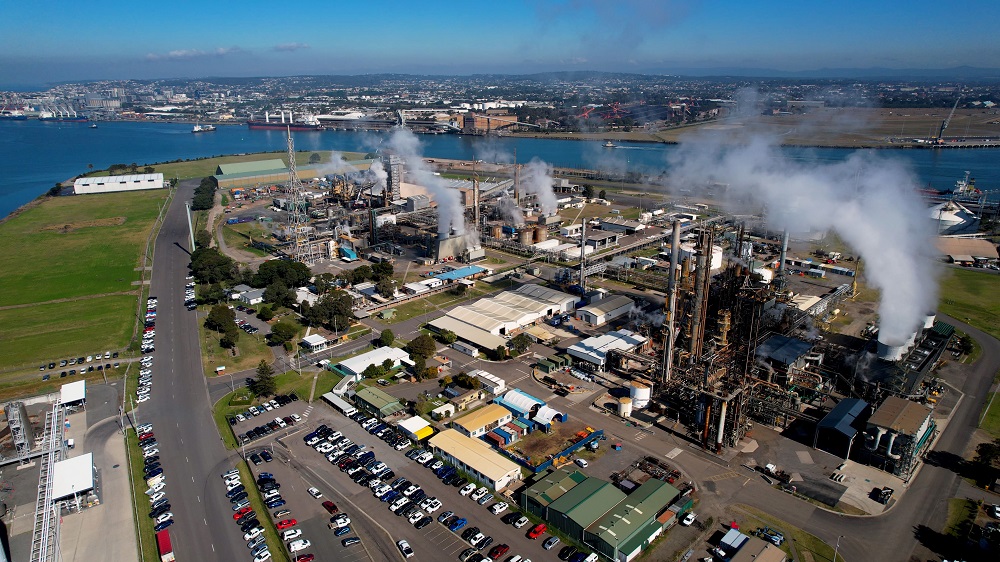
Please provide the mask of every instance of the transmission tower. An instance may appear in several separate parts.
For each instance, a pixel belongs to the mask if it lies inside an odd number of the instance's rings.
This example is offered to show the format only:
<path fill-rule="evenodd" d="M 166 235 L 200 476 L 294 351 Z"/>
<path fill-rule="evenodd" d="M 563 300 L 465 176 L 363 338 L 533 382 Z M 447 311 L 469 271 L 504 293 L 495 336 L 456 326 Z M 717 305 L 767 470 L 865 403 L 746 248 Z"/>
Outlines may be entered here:
<path fill-rule="evenodd" d="M 304 195 L 304 188 L 297 174 L 295 158 L 294 143 L 289 127 L 287 131 L 287 145 L 289 164 L 289 171 L 288 192 L 291 199 L 287 223 L 290 230 L 293 243 L 292 259 L 311 266 L 315 260 L 313 246 L 310 242 L 309 231 L 309 220 L 306 214 L 306 203 Z"/>

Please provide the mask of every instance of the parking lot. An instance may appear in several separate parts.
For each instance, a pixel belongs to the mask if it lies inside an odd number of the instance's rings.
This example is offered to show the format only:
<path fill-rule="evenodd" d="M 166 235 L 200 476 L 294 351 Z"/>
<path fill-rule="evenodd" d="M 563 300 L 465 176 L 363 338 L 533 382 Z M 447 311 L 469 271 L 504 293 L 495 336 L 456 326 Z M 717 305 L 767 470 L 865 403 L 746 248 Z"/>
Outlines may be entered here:
<path fill-rule="evenodd" d="M 438 516 L 446 511 L 454 511 L 456 515 L 468 519 L 468 524 L 460 533 L 474 526 L 479 527 L 482 533 L 493 538 L 492 545 L 483 551 L 484 556 L 492 546 L 507 544 L 511 548 L 501 559 L 516 555 L 535 560 L 556 560 L 561 544 L 549 551 L 544 550 L 541 545 L 547 534 L 534 541 L 526 537 L 527 527 L 517 529 L 500 521 L 510 510 L 494 515 L 487 508 L 496 501 L 502 500 L 514 505 L 514 500 L 499 497 L 483 506 L 459 494 L 458 488 L 446 485 L 429 469 L 405 457 L 406 450 L 397 451 L 363 429 L 355 422 L 324 405 L 318 405 L 307 423 L 296 428 L 295 432 L 280 440 L 284 447 L 275 447 L 280 463 L 298 472 L 300 482 L 310 482 L 327 494 L 340 495 L 346 505 L 337 505 L 352 518 L 350 536 L 360 536 L 363 544 L 345 548 L 340 545 L 340 538 L 324 527 L 315 531 L 328 537 L 323 543 L 314 542 L 320 550 L 357 558 L 360 545 L 375 559 L 395 558 L 399 556 L 395 540 L 408 539 L 417 559 L 454 560 L 470 545 L 457 534 L 450 531 L 437 521 Z M 430 525 L 418 530 L 404 518 L 393 514 L 386 503 L 379 501 L 368 487 L 359 485 L 322 455 L 304 443 L 302 436 L 324 423 L 358 444 L 363 444 L 395 472 L 396 477 L 403 477 L 422 487 L 428 497 L 437 497 L 444 505 L 431 515 L 434 520 Z M 312 510 L 324 522 L 329 518 L 317 501 L 307 496 L 303 499 L 315 506 Z"/>

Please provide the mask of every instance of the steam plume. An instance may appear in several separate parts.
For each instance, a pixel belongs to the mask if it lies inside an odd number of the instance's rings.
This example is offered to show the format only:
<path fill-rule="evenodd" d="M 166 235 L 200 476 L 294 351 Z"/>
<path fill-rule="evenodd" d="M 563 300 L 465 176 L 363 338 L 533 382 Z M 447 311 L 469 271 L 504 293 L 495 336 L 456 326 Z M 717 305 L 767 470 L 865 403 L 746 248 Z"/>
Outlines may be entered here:
<path fill-rule="evenodd" d="M 752 134 L 739 143 L 727 143 L 718 137 L 705 137 L 683 144 L 670 158 L 672 185 L 703 185 L 707 180 L 727 183 L 730 196 L 764 205 L 767 222 L 773 228 L 801 232 L 813 230 L 833 230 L 862 257 L 868 281 L 880 290 L 880 330 L 886 341 L 905 341 L 919 326 L 926 311 L 936 308 L 937 278 L 933 250 L 931 221 L 926 221 L 926 210 L 915 190 L 919 185 L 911 171 L 899 161 L 866 152 L 856 152 L 839 163 L 806 163 L 793 161 L 779 149 L 776 139 Z"/>
<path fill-rule="evenodd" d="M 556 212 L 558 208 L 557 199 L 552 188 L 554 181 L 552 173 L 553 167 L 537 158 L 533 158 L 524 168 L 521 182 L 521 186 L 524 192 L 534 194 L 541 209 L 544 214 L 550 214 Z"/>
<path fill-rule="evenodd" d="M 384 193 L 387 185 L 388 175 L 383 166 L 381 160 L 377 159 L 372 164 L 369 171 L 374 177 L 376 184 L 372 191 L 374 193 Z"/>
<path fill-rule="evenodd" d="M 438 234 L 448 235 L 453 230 L 461 236 L 466 230 L 464 218 L 464 210 L 461 203 L 459 192 L 448 187 L 439 176 L 435 175 L 431 168 L 424 162 L 419 140 L 415 134 L 404 128 L 396 128 L 389 139 L 389 148 L 405 161 L 407 172 L 413 182 L 426 188 L 430 197 L 437 203 L 438 217 Z"/>

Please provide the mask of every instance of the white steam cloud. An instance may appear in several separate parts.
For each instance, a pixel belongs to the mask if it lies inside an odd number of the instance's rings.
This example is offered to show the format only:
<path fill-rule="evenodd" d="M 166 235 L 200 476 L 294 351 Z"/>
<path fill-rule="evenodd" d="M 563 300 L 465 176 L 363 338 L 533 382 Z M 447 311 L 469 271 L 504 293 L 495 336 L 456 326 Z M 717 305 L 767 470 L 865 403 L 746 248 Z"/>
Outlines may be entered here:
<path fill-rule="evenodd" d="M 502 216 L 515 226 L 522 226 L 525 222 L 523 214 L 519 206 L 515 204 L 512 198 L 504 197 L 498 200 L 498 209 Z"/>
<path fill-rule="evenodd" d="M 524 166 L 521 178 L 521 189 L 523 193 L 534 194 L 542 212 L 547 215 L 558 211 L 557 199 L 553 191 L 553 167 L 537 158 L 533 158 L 528 164 Z"/>
<path fill-rule="evenodd" d="M 407 173 L 412 182 L 427 189 L 429 197 L 437 203 L 438 217 L 438 234 L 448 235 L 453 229 L 458 235 L 463 235 L 466 231 L 463 207 L 460 198 L 460 194 L 457 190 L 449 188 L 439 176 L 435 175 L 433 171 L 424 161 L 419 140 L 416 135 L 407 129 L 401 128 L 395 128 L 391 136 L 388 145 L 390 150 L 402 158 L 405 162 Z"/>
<path fill-rule="evenodd" d="M 388 173 L 386 172 L 380 159 L 376 159 L 372 164 L 369 171 L 374 177 L 376 184 L 372 191 L 379 194 L 385 193 L 388 179 Z"/>
<path fill-rule="evenodd" d="M 937 276 L 932 223 L 926 219 L 926 209 L 916 192 L 919 183 L 908 168 L 898 161 L 868 152 L 856 152 L 840 163 L 807 163 L 791 160 L 779 147 L 775 139 L 752 135 L 737 143 L 727 143 L 720 137 L 703 137 L 683 144 L 670 157 L 670 183 L 676 186 L 697 186 L 713 181 L 728 184 L 729 197 L 763 205 L 769 226 L 794 232 L 833 230 L 863 258 L 867 280 L 880 290 L 880 331 L 886 342 L 906 340 L 921 324 L 926 311 L 935 308 L 937 296 Z"/>

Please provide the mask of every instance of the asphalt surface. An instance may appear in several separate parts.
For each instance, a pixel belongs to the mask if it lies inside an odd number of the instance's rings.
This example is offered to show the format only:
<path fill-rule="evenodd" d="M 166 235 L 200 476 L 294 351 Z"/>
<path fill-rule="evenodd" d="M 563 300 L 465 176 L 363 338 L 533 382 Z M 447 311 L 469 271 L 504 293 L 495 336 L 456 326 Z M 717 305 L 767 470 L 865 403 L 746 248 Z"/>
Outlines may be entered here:
<path fill-rule="evenodd" d="M 138 423 L 152 423 L 158 443 L 160 460 L 167 483 L 166 490 L 176 522 L 170 528 L 172 543 L 178 560 L 234 560 L 247 558 L 246 547 L 236 529 L 232 527 L 230 505 L 221 491 L 219 475 L 234 465 L 217 432 L 211 413 L 211 406 L 202 370 L 196 316 L 184 307 L 184 290 L 190 257 L 188 249 L 188 226 L 184 203 L 190 200 L 197 182 L 187 181 L 180 184 L 168 210 L 156 241 L 150 295 L 157 297 L 156 344 L 153 366 L 153 386 L 150 400 L 137 411 Z"/>

